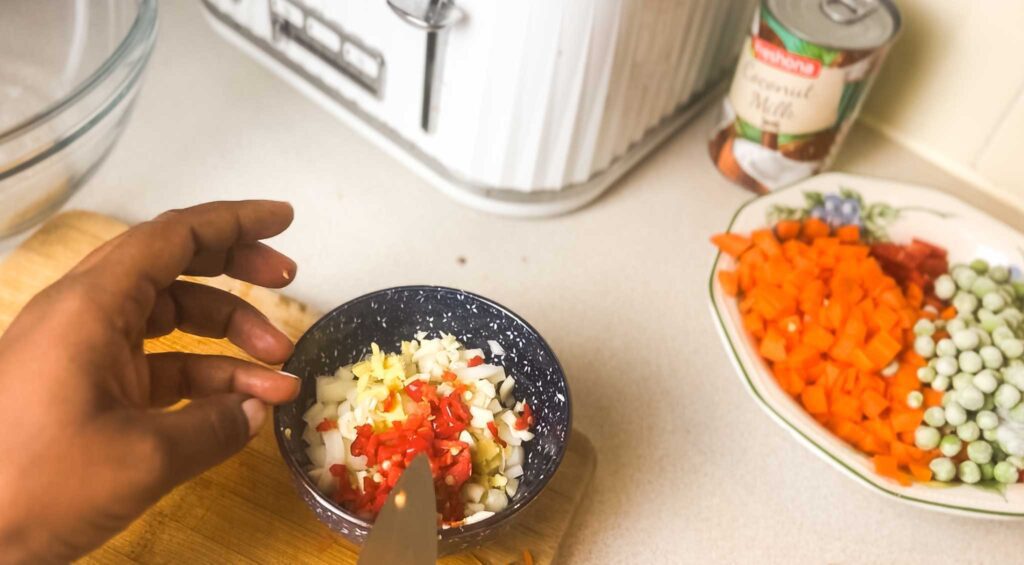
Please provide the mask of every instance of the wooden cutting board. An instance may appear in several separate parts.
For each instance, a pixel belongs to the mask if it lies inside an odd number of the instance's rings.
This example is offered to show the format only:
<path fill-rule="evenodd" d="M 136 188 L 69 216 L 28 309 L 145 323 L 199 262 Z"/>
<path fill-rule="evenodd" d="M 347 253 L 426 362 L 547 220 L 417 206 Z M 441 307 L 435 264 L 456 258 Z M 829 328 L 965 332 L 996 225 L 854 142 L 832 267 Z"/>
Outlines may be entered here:
<path fill-rule="evenodd" d="M 86 563 L 356 563 L 358 548 L 322 525 L 295 492 L 268 424 L 242 453 L 173 491 L 121 534 L 82 561 Z M 554 563 L 563 538 L 592 475 L 596 459 L 592 444 L 582 433 L 574 432 L 563 464 L 543 493 L 509 532 L 485 547 L 440 560 L 446 564 L 508 564 L 524 562 L 526 550 L 537 563 Z M 69 211 L 52 219 L 0 264 L 0 332 L 6 329 L 25 303 L 40 290 L 57 279 L 95 247 L 126 229 L 124 224 L 99 214 Z M 294 340 L 320 316 L 301 303 L 271 291 L 221 277 L 203 281 L 228 290 L 254 304 Z M 185 351 L 246 357 L 230 343 L 176 333 L 146 343 L 147 352 Z"/>

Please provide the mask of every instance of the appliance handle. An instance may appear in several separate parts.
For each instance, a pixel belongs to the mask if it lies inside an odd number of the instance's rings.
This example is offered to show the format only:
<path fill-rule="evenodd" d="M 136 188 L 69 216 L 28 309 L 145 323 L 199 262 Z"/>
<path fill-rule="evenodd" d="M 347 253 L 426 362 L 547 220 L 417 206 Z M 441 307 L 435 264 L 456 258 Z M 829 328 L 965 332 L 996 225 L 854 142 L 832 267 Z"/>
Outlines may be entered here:
<path fill-rule="evenodd" d="M 458 22 L 463 16 L 462 10 L 457 7 L 452 0 L 387 0 L 388 5 L 394 13 L 398 15 L 403 21 L 416 28 L 430 32 L 437 32 L 445 30 Z"/>

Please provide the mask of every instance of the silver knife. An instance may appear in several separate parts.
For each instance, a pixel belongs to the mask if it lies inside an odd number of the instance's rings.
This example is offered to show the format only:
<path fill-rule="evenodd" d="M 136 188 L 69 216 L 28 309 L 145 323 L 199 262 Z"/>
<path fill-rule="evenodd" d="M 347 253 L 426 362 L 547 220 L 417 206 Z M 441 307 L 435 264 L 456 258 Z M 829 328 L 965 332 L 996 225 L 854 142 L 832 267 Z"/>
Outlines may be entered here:
<path fill-rule="evenodd" d="M 420 453 L 405 470 L 381 510 L 360 553 L 358 565 L 391 565 L 398 564 L 421 565 L 433 565 L 437 558 L 437 516 L 434 487 L 430 466 L 426 456 Z"/>

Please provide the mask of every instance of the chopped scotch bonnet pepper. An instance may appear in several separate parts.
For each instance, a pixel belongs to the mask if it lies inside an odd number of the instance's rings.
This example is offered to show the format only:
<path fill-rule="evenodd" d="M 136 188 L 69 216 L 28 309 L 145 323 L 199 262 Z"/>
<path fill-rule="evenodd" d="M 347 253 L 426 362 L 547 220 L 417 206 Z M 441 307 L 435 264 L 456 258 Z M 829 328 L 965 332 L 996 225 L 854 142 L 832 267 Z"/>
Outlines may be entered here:
<path fill-rule="evenodd" d="M 735 270 L 720 270 L 717 277 L 724 292 L 737 298 L 743 324 L 780 386 L 823 426 L 872 458 L 877 472 L 905 484 L 932 479 L 929 464 L 938 454 L 938 450 L 922 450 L 915 445 L 915 431 L 921 424 L 926 409 L 941 403 L 941 394 L 922 389 L 916 373 L 926 362 L 914 352 L 913 324 L 923 316 L 936 316 L 925 312 L 924 283 L 930 286 L 939 261 L 945 262 L 945 251 L 918 241 L 908 257 L 899 253 L 899 247 L 872 247 L 862 241 L 857 225 L 849 225 L 834 229 L 814 218 L 801 221 L 788 220 L 771 229 L 756 230 L 748 236 L 730 233 L 713 236 L 712 243 L 735 260 Z M 903 285 L 891 276 L 872 252 L 880 248 L 887 264 L 913 264 L 926 268 L 925 276 L 914 276 L 901 269 Z M 909 393 L 920 392 L 924 402 L 913 407 L 906 404 Z"/>
<path fill-rule="evenodd" d="M 428 340 L 422 332 L 413 341 L 403 342 L 401 354 L 386 354 L 374 343 L 369 356 L 361 362 L 341 368 L 334 375 L 317 377 L 317 400 L 304 415 L 307 426 L 304 436 L 311 465 L 308 472 L 319 488 L 345 508 L 367 519 L 374 519 L 404 470 L 421 452 L 428 456 L 435 485 L 438 514 L 444 527 L 483 520 L 504 508 L 516 493 L 525 460 L 523 443 L 531 440 L 532 412 L 526 403 L 516 403 L 512 394 L 515 379 L 506 376 L 501 366 L 486 364 L 482 350 L 466 350 L 451 334 Z"/>

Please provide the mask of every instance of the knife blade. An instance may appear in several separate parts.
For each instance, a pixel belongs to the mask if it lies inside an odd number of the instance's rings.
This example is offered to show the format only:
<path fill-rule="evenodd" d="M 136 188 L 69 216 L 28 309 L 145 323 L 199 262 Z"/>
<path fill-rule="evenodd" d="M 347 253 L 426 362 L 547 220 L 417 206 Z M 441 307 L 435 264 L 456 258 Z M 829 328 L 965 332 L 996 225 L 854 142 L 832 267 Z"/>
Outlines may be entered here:
<path fill-rule="evenodd" d="M 437 557 L 437 516 L 434 487 L 430 466 L 426 456 L 420 453 L 404 471 L 381 510 L 360 553 L 358 565 L 386 565 L 399 564 L 422 565 L 435 564 Z"/>

